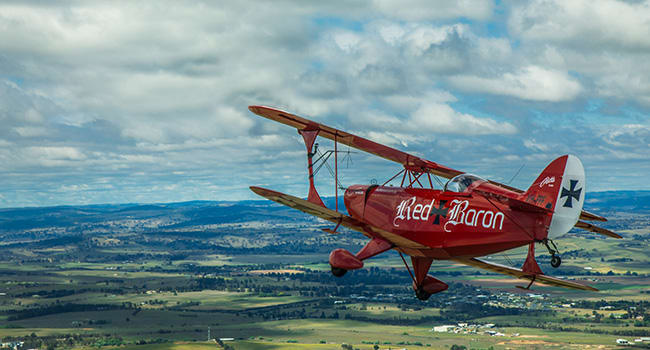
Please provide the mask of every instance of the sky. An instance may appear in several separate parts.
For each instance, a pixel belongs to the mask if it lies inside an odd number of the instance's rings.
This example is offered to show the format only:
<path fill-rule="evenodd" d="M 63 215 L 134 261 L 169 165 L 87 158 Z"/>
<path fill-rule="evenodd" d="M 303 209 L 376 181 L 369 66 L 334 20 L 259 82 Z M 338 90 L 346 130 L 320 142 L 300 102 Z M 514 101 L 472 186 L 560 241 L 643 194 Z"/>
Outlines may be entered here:
<path fill-rule="evenodd" d="M 256 199 L 247 186 L 258 185 L 300 196 L 307 195 L 305 147 L 294 129 L 251 114 L 246 106 L 259 104 L 276 107 L 400 149 L 453 168 L 524 188 L 555 158 L 568 153 L 577 155 L 585 166 L 588 191 L 649 189 L 647 178 L 650 173 L 650 3 L 646 1 L 585 0 L 501 1 L 388 0 L 332 1 L 5 1 L 0 3 L 0 207 Z M 345 153 L 340 168 L 342 185 L 384 181 L 400 170 L 399 165 L 362 153 Z M 315 178 L 323 196 L 334 193 L 332 178 L 324 167 Z M 332 144 L 320 141 L 322 151 Z"/>

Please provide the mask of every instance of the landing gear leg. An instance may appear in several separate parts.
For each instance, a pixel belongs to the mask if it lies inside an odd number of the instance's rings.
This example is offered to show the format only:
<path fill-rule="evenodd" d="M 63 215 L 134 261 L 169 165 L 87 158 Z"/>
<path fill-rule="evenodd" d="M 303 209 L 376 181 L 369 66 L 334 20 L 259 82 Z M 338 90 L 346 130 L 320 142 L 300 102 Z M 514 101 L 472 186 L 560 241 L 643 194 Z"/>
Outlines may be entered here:
<path fill-rule="evenodd" d="M 401 252 L 399 252 L 402 259 L 413 281 L 412 286 L 415 292 L 416 297 L 421 301 L 425 301 L 429 299 L 431 295 L 448 289 L 448 285 L 441 281 L 427 274 L 433 260 L 432 258 L 420 257 L 411 257 L 413 268 L 413 273 L 410 269 Z"/>
<path fill-rule="evenodd" d="M 554 242 L 553 241 L 549 239 L 545 239 L 543 242 L 547 249 L 551 255 L 551 266 L 554 268 L 558 268 L 561 264 L 562 261 L 560 255 L 556 253 L 558 253 L 558 249 Z M 553 247 L 549 246 L 549 241 Z"/>
<path fill-rule="evenodd" d="M 427 274 L 428 271 L 432 262 L 432 258 L 421 258 L 411 257 L 414 275 L 413 288 L 415 292 L 416 296 L 419 300 L 424 301 L 428 300 L 432 293 L 425 289 L 425 282 L 429 276 Z"/>

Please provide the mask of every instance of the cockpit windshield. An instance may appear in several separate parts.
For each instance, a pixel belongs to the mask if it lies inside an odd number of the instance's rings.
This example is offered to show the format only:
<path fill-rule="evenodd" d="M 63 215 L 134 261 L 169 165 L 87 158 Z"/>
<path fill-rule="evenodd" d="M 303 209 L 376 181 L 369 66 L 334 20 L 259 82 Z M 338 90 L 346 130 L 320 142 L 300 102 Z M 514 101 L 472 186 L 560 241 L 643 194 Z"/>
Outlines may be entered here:
<path fill-rule="evenodd" d="M 445 191 L 460 192 L 466 192 L 471 185 L 478 181 L 483 182 L 487 181 L 475 175 L 469 174 L 460 174 L 449 180 L 445 185 L 444 189 Z"/>

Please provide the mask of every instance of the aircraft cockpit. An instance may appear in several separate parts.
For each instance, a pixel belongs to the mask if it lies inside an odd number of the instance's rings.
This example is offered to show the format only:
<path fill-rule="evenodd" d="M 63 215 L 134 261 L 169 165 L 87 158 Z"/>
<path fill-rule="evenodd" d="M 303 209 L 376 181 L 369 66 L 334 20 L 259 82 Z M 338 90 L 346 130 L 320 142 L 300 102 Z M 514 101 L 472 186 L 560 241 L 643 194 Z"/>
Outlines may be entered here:
<path fill-rule="evenodd" d="M 447 182 L 444 187 L 444 191 L 458 192 L 462 193 L 467 192 L 470 187 L 477 187 L 472 185 L 476 183 L 478 184 L 486 181 L 486 180 L 478 176 L 470 174 L 461 174 L 454 177 Z"/>

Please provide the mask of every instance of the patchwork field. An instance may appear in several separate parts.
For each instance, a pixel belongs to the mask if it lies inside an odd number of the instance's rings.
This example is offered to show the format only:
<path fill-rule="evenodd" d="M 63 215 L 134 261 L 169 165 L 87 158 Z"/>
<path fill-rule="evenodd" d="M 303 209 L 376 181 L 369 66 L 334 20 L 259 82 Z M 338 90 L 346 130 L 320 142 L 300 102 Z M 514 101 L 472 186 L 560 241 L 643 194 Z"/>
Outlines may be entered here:
<path fill-rule="evenodd" d="M 531 291 L 514 288 L 526 282 L 445 261 L 434 262 L 430 273 L 450 285 L 449 289 L 423 302 L 416 299 L 410 286 L 411 280 L 398 254 L 391 251 L 366 261 L 365 268 L 335 279 L 327 263 L 329 251 L 340 246 L 356 252 L 364 242 L 362 235 L 348 232 L 334 237 L 321 232 L 319 223 L 297 218 L 279 208 L 261 206 L 262 210 L 280 220 L 268 225 L 247 223 L 210 226 L 139 227 L 132 218 L 125 225 L 100 221 L 85 224 L 83 216 L 59 228 L 38 227 L 0 230 L 3 240 L 0 258 L 0 337 L 4 343 L 23 342 L 24 348 L 75 349 L 119 348 L 124 349 L 343 349 L 449 349 L 453 347 L 471 349 L 600 349 L 617 348 L 616 339 L 627 339 L 640 348 L 647 345 L 633 340 L 650 336 L 650 253 L 648 249 L 649 216 L 640 215 L 635 219 L 610 213 L 612 227 L 624 236 L 623 240 L 605 239 L 589 233 L 575 233 L 557 241 L 564 261 L 559 269 L 549 267 L 549 255 L 542 246 L 537 246 L 537 259 L 545 273 L 589 283 L 601 291 L 585 292 L 534 285 Z M 510 266 L 521 266 L 527 250 L 518 249 L 486 258 Z M 120 207 L 120 215 L 153 215 L 149 206 L 145 214 Z M 259 213 L 258 203 L 245 209 L 247 213 Z M 432 331 L 435 326 L 454 326 L 443 332 Z M 236 246 L 228 246 L 226 237 L 237 237 Z M 0 215 L 6 226 L 13 221 Z"/>

